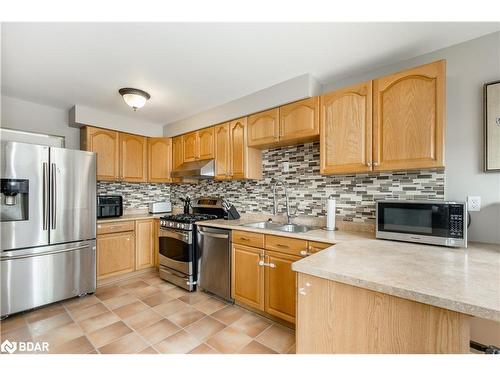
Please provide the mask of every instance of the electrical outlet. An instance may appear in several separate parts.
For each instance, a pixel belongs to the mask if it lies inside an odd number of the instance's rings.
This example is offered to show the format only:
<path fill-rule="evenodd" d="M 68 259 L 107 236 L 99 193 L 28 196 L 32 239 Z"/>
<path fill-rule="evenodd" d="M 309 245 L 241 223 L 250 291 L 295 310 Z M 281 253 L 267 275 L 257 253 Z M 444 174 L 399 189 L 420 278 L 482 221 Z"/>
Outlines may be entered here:
<path fill-rule="evenodd" d="M 283 172 L 289 172 L 289 162 L 283 162 Z"/>
<path fill-rule="evenodd" d="M 481 207 L 481 197 L 479 196 L 468 196 L 467 199 L 467 205 L 468 211 L 480 211 Z"/>

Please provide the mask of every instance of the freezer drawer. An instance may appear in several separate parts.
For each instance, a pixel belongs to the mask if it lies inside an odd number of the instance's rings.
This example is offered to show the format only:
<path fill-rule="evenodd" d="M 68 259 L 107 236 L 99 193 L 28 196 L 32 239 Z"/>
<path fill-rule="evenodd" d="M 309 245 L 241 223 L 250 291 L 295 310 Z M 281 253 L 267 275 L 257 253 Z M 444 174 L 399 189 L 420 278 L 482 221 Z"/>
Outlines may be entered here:
<path fill-rule="evenodd" d="M 83 294 L 96 292 L 96 244 L 95 240 L 74 243 L 7 252 L 3 252 L 0 259 L 1 275 L 1 316 L 9 315 Z"/>

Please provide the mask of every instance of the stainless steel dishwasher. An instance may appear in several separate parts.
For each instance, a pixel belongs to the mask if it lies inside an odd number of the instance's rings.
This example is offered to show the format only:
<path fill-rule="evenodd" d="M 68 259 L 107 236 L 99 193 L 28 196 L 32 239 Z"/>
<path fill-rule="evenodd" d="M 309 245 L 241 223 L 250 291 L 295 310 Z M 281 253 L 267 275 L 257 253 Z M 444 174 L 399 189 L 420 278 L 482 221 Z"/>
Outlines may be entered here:
<path fill-rule="evenodd" d="M 205 291 L 209 292 L 226 300 L 232 302 L 231 295 L 231 231 L 222 229 L 205 226 L 197 226 L 198 272 L 198 287 Z"/>

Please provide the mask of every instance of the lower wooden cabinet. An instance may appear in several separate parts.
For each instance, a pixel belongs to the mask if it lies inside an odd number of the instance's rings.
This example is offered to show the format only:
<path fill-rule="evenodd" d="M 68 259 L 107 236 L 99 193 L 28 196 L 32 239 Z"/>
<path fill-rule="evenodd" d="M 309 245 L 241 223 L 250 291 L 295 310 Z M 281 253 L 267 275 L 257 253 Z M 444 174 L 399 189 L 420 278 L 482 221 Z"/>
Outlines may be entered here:
<path fill-rule="evenodd" d="M 154 252 L 155 248 L 154 234 L 155 230 L 154 225 L 154 220 L 137 220 L 135 224 L 135 247 L 136 251 L 135 262 L 135 269 L 138 270 L 153 267 L 155 264 L 155 256 Z"/>
<path fill-rule="evenodd" d="M 233 245 L 232 264 L 232 284 L 233 298 L 246 304 L 254 308 L 264 310 L 264 268 L 258 263 L 264 260 L 264 250 L 241 245 Z"/>
<path fill-rule="evenodd" d="M 124 232 L 105 234 L 98 236 L 97 241 L 97 280 L 134 271 L 135 267 L 135 251 L 134 232 L 128 231 L 129 232 Z"/>

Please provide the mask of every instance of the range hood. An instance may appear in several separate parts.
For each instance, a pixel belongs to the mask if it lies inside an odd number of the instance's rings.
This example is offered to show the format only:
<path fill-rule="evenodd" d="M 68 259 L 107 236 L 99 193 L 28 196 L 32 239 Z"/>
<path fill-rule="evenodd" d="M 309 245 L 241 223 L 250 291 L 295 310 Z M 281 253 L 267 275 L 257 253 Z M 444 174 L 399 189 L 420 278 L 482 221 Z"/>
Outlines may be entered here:
<path fill-rule="evenodd" d="M 196 161 L 190 162 L 186 162 L 182 164 L 171 172 L 171 177 L 177 178 L 198 179 L 204 179 L 213 178 L 215 174 L 215 163 L 213 159 L 208 160 Z"/>

